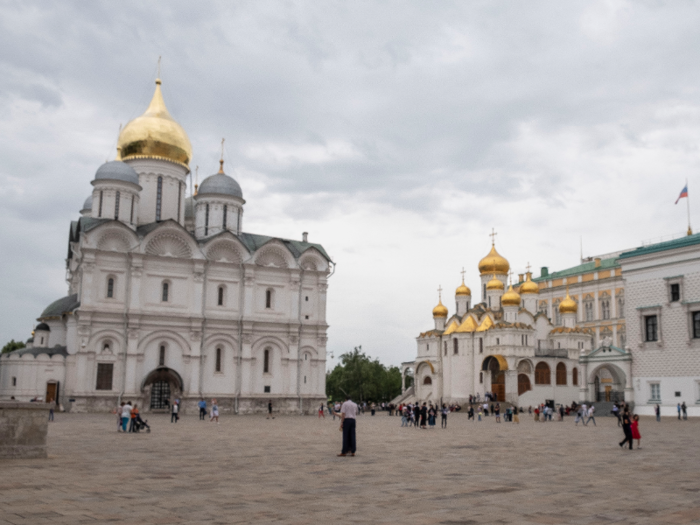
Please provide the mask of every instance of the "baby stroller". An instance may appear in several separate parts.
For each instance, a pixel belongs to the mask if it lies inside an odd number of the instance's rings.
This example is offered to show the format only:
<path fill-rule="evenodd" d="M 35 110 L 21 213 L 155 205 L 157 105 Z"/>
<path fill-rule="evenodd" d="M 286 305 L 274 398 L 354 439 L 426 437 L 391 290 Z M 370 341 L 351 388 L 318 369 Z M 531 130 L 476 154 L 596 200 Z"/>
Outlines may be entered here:
<path fill-rule="evenodd" d="M 135 419 L 134 423 L 134 427 L 133 431 L 135 432 L 139 432 L 143 429 L 145 428 L 147 433 L 150 433 L 151 430 L 149 425 L 147 424 L 147 420 L 144 421 L 141 417 L 139 413 Z"/>

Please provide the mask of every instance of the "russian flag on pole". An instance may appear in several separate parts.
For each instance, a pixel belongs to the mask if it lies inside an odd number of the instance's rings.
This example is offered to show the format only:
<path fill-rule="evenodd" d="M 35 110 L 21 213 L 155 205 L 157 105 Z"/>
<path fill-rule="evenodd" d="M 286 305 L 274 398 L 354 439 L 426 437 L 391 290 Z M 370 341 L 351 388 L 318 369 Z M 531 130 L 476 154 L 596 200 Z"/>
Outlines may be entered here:
<path fill-rule="evenodd" d="M 688 196 L 688 191 L 687 186 L 686 184 L 680 194 L 680 195 L 675 203 L 676 204 L 678 203 L 680 199 L 685 197 L 686 199 Z"/>

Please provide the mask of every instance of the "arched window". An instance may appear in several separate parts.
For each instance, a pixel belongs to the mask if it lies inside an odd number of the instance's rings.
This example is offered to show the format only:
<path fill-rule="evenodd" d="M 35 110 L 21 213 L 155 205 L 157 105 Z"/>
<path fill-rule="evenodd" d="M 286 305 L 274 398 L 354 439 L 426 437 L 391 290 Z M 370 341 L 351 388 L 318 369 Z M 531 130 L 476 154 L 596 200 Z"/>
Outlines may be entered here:
<path fill-rule="evenodd" d="M 611 319 L 610 318 L 610 304 L 609 300 L 603 300 L 602 302 L 601 300 L 602 316 L 603 320 Z"/>
<path fill-rule="evenodd" d="M 206 236 L 208 235 L 209 219 L 209 204 L 205 204 L 205 228 L 204 235 Z"/>
<path fill-rule="evenodd" d="M 223 214 L 223 228 L 224 230 L 227 229 L 227 205 L 224 205 Z"/>
<path fill-rule="evenodd" d="M 224 288 L 223 286 L 219 286 L 218 291 L 218 300 L 217 302 L 218 306 L 223 306 L 224 302 Z"/>
<path fill-rule="evenodd" d="M 535 385 L 547 385 L 551 384 L 551 376 L 550 369 L 547 363 L 541 362 L 536 365 L 535 370 Z"/>
<path fill-rule="evenodd" d="M 458 354 L 458 341 L 455 337 L 455 339 L 453 339 L 453 354 L 456 355 Z"/>
<path fill-rule="evenodd" d="M 219 346 L 219 348 L 216 348 L 216 354 L 215 371 L 217 372 L 221 372 L 222 360 L 222 350 Z"/>
<path fill-rule="evenodd" d="M 116 191 L 115 204 L 115 208 L 114 219 L 117 220 L 119 219 L 120 196 L 120 191 Z"/>
<path fill-rule="evenodd" d="M 578 386 L 578 370 L 575 366 L 572 370 L 572 383 L 574 386 Z"/>
<path fill-rule="evenodd" d="M 309 355 L 310 354 L 306 353 L 304 355 L 304 360 L 308 360 Z"/>
<path fill-rule="evenodd" d="M 103 195 L 103 191 L 101 190 L 99 194 L 99 202 L 98 213 L 98 217 L 102 217 L 102 213 Z"/>
<path fill-rule="evenodd" d="M 479 338 L 479 353 L 483 353 L 483 338 Z"/>
<path fill-rule="evenodd" d="M 557 364 L 556 371 L 556 385 L 562 385 L 567 386 L 567 372 L 566 367 L 564 363 L 561 362 Z"/>
<path fill-rule="evenodd" d="M 432 384 L 432 380 L 430 376 L 426 376 L 424 379 L 423 384 L 426 385 L 430 385 Z"/>
<path fill-rule="evenodd" d="M 266 349 L 265 348 L 264 353 L 263 372 L 265 373 L 269 373 L 270 371 L 270 349 Z"/>
<path fill-rule="evenodd" d="M 109 278 L 107 282 L 107 298 L 113 298 L 114 296 L 114 280 L 113 278 Z"/>
<path fill-rule="evenodd" d="M 588 322 L 593 321 L 593 302 L 589 301 L 585 303 L 585 320 Z"/>
<path fill-rule="evenodd" d="M 169 283 L 167 282 L 163 282 L 162 285 L 162 301 L 164 302 L 168 302 L 169 298 Z"/>
<path fill-rule="evenodd" d="M 110 352 L 110 347 L 109 343 L 105 343 L 103 346 L 103 347 L 102 351 L 108 353 Z"/>
<path fill-rule="evenodd" d="M 238 232 L 240 232 L 241 228 L 241 210 L 239 207 L 237 210 L 237 223 L 236 227 Z"/>
<path fill-rule="evenodd" d="M 130 217 L 130 224 L 133 224 L 134 206 L 134 202 L 135 198 L 132 194 L 131 202 Z"/>
<path fill-rule="evenodd" d="M 518 395 L 522 395 L 526 392 L 531 390 L 531 384 L 528 375 L 521 373 L 518 376 Z"/>
<path fill-rule="evenodd" d="M 157 222 L 161 220 L 162 195 L 163 179 L 160 175 L 157 180 L 157 186 L 156 209 L 156 220 Z"/>
<path fill-rule="evenodd" d="M 267 289 L 269 290 L 266 290 L 266 304 L 265 308 L 270 309 L 272 308 L 273 302 L 273 290 L 271 289 Z"/>
<path fill-rule="evenodd" d="M 161 345 L 159 349 L 159 366 L 165 366 L 165 357 L 166 349 L 164 345 Z"/>

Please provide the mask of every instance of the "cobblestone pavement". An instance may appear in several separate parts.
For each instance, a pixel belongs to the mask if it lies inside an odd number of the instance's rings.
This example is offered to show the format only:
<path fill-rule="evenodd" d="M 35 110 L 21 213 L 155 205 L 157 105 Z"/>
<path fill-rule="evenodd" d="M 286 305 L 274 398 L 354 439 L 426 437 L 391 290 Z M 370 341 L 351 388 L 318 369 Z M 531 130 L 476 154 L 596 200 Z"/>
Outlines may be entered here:
<path fill-rule="evenodd" d="M 523 416 L 520 424 L 496 424 L 492 416 L 479 423 L 468 421 L 465 414 L 450 415 L 448 429 L 421 430 L 400 427 L 400 419 L 381 413 L 374 417 L 365 414 L 358 419 L 358 456 L 338 458 L 341 437 L 337 420 L 283 415 L 271 421 L 259 416 L 222 417 L 220 426 L 186 415 L 175 425 L 164 415 L 150 415 L 151 434 L 117 434 L 115 416 L 56 414 L 56 422 L 49 425 L 49 459 L 0 461 L 0 524 L 144 523 L 149 524 L 207 523 L 320 523 L 480 524 L 485 523 L 552 524 L 631 524 L 700 523 L 700 421 L 655 420 L 644 417 L 641 422 L 642 450 L 621 450 L 617 444 L 622 434 L 613 418 L 598 418 L 598 426 L 576 427 L 571 416 L 563 422 L 537 423 Z"/>

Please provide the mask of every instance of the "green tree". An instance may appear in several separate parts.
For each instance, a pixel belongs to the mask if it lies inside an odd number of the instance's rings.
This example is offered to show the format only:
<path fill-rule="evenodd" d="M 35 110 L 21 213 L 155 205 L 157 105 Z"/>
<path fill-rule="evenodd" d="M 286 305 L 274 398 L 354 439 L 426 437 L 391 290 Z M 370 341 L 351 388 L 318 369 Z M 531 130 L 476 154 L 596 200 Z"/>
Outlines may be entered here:
<path fill-rule="evenodd" d="M 13 339 L 5 345 L 0 352 L 0 354 L 3 354 L 11 352 L 20 349 L 25 348 L 25 343 L 21 341 L 17 342 Z"/>
<path fill-rule="evenodd" d="M 362 352 L 361 346 L 356 348 L 351 352 L 340 355 L 340 362 L 331 372 L 327 373 L 327 396 L 334 401 L 344 399 L 345 394 L 349 394 L 352 399 L 358 402 L 387 402 L 401 393 L 401 376 L 400 371 L 396 366 L 387 368 L 376 359 L 373 360 Z"/>

